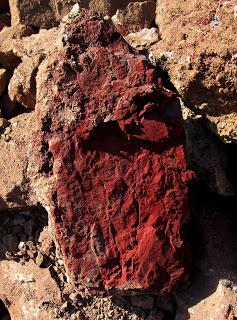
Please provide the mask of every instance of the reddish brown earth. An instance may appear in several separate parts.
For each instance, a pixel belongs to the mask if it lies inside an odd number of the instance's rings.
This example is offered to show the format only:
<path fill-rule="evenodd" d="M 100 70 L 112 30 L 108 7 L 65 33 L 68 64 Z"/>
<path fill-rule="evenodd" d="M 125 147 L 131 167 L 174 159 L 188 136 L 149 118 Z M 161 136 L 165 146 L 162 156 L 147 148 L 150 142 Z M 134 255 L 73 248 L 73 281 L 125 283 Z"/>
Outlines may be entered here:
<path fill-rule="evenodd" d="M 182 229 L 188 219 L 187 196 L 187 180 L 190 175 L 186 168 L 183 144 L 183 122 L 180 112 L 176 106 L 174 94 L 164 89 L 157 71 L 150 67 L 145 57 L 134 54 L 109 23 L 100 18 L 91 16 L 83 10 L 73 21 L 64 21 L 64 49 L 44 62 L 38 74 L 38 101 L 36 107 L 38 127 L 37 138 L 40 144 L 36 146 L 36 155 L 42 159 L 41 174 L 52 178 L 48 194 L 51 214 L 55 227 L 57 240 L 61 247 L 69 274 L 78 285 L 95 290 L 115 289 L 122 290 L 145 290 L 159 292 L 168 292 L 184 279 L 186 268 L 189 261 L 187 249 L 183 242 Z"/>

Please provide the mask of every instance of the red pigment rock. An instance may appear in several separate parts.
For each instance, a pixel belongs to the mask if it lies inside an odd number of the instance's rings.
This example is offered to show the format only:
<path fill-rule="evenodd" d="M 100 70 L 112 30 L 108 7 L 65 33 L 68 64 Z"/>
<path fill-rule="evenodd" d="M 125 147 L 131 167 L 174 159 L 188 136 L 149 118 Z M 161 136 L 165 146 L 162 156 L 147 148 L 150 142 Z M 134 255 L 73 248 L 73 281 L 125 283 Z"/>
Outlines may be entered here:
<path fill-rule="evenodd" d="M 188 219 L 187 196 L 187 173 L 183 143 L 183 125 L 180 112 L 176 107 L 174 94 L 164 89 L 157 71 L 152 68 L 144 56 L 134 54 L 109 23 L 100 18 L 90 16 L 86 11 L 82 11 L 74 21 L 64 23 L 64 49 L 44 62 L 37 77 L 38 85 L 38 102 L 36 108 L 38 123 L 36 156 L 39 149 L 42 161 L 41 174 L 50 177 L 51 185 L 48 195 L 50 203 L 50 210 L 58 242 L 61 247 L 69 274 L 77 285 L 92 290 L 142 290 L 157 292 L 166 292 L 172 290 L 184 277 L 187 260 L 187 251 L 184 244 L 181 229 Z"/>

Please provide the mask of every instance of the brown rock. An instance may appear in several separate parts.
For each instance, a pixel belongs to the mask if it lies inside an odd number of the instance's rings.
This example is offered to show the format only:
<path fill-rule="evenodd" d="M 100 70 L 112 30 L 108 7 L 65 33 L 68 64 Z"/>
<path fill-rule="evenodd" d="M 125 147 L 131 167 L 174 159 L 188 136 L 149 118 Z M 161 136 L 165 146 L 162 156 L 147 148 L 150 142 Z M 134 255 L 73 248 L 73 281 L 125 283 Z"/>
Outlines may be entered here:
<path fill-rule="evenodd" d="M 21 61 L 17 55 L 13 52 L 14 42 L 16 40 L 18 40 L 30 35 L 34 32 L 31 28 L 24 25 L 16 25 L 18 26 L 6 27 L 0 32 L 0 64 L 1 64 L 7 69 L 14 70 L 14 69 L 20 62 Z"/>
<path fill-rule="evenodd" d="M 24 24 L 30 26 L 40 28 L 45 28 L 47 29 L 57 25 L 57 21 L 54 9 L 53 2 L 46 0 L 9 0 L 11 15 L 12 19 L 11 20 L 13 26 L 20 24 Z"/>
<path fill-rule="evenodd" d="M 149 29 L 145 28 L 140 31 L 133 33 L 129 33 L 128 35 L 124 37 L 125 39 L 129 44 L 129 45 L 138 50 L 143 50 L 148 48 L 153 44 L 159 41 L 160 40 L 159 33 L 157 28 L 153 28 Z"/>
<path fill-rule="evenodd" d="M 214 291 L 211 295 L 206 297 L 202 300 L 196 304 L 191 306 L 188 310 L 190 320 L 210 319 L 217 320 L 232 319 L 236 319 L 237 315 L 237 290 L 236 292 L 237 286 L 233 282 L 225 280 L 220 280 L 215 292 Z M 179 309 L 177 315 L 175 319 L 178 320 L 183 320 L 184 315 Z M 230 283 L 230 285 L 228 284 L 225 283 Z"/>
<path fill-rule="evenodd" d="M 1 69 L 0 67 L 0 96 L 3 93 L 8 84 L 9 78 L 9 77 L 6 70 L 5 69 Z"/>
<path fill-rule="evenodd" d="M 149 1 L 137 2 L 130 2 L 126 8 L 122 10 L 118 9 L 116 13 L 112 18 L 113 21 L 117 28 L 124 34 L 126 34 L 130 32 L 135 32 L 139 31 L 144 28 L 150 28 L 153 21 L 154 21 L 155 17 L 155 2 L 152 0 L 147 0 Z"/>
<path fill-rule="evenodd" d="M 28 152 L 31 147 L 32 130 L 34 129 L 34 113 L 29 114 L 24 114 L 17 117 L 10 121 L 11 124 L 0 137 L 0 148 L 1 152 L 0 163 L 0 173 L 1 171 L 0 180 L 0 209 L 16 207 L 23 207 L 36 205 L 37 201 L 30 189 L 30 185 L 26 175 L 26 171 L 28 164 Z"/>
<path fill-rule="evenodd" d="M 38 34 L 33 34 L 29 36 L 14 42 L 14 53 L 22 59 L 29 57 L 29 58 L 38 55 L 43 59 L 49 52 L 54 50 L 56 46 L 60 44 L 59 32 L 57 28 L 52 28 L 48 30 L 44 29 L 40 30 Z"/>
<path fill-rule="evenodd" d="M 42 60 L 39 55 L 32 58 L 25 58 L 21 64 L 15 69 L 13 76 L 10 81 L 9 86 L 9 95 L 10 99 L 14 102 L 19 102 L 25 107 L 30 109 L 34 109 L 35 104 L 36 90 L 36 83 L 35 79 L 37 74 L 39 64 Z"/>
<path fill-rule="evenodd" d="M 25 107 L 29 109 L 34 109 L 35 104 L 36 90 L 36 81 L 35 79 L 37 74 L 38 68 L 40 64 L 49 51 L 53 51 L 57 44 L 58 32 L 56 28 L 53 28 L 49 30 L 42 30 L 37 34 L 32 35 L 21 40 L 15 42 L 14 47 L 14 53 L 22 59 L 22 63 L 15 69 L 13 76 L 10 81 L 9 86 L 9 96 L 13 102 L 19 102 Z"/>
<path fill-rule="evenodd" d="M 8 306 L 8 310 L 12 319 L 23 320 L 56 320 L 56 318 L 53 314 L 55 310 L 49 306 L 51 305 L 57 308 L 62 303 L 60 290 L 57 284 L 51 275 L 49 269 L 39 269 L 33 261 L 26 262 L 23 266 L 15 261 L 8 261 L 0 261 L 0 299 Z"/>
<path fill-rule="evenodd" d="M 206 125 L 225 142 L 233 142 L 237 140 L 237 71 L 236 54 L 237 40 L 236 36 L 237 30 L 234 1 L 217 1 L 209 0 L 189 1 L 189 6 L 183 1 L 161 0 L 157 2 L 157 14 L 156 21 L 159 27 L 162 39 L 159 43 L 153 46 L 152 50 L 162 66 L 168 70 L 171 80 L 176 88 L 182 96 L 185 104 L 197 114 L 204 114 L 206 119 Z"/>

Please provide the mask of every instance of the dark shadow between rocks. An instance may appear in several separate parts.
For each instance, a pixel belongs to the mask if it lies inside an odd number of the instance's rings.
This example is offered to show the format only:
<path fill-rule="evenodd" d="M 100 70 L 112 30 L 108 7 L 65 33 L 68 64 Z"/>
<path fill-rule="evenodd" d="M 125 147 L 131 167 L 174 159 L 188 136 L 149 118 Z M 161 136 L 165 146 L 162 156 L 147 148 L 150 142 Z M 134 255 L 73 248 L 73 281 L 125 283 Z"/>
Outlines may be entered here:
<path fill-rule="evenodd" d="M 39 236 L 44 227 L 48 225 L 48 215 L 46 211 L 41 207 L 27 207 L 29 208 L 18 210 L 20 209 L 16 209 L 0 210 L 0 260 L 4 260 L 27 261 L 31 258 L 36 258 L 37 251 L 36 250 L 36 243 L 38 242 Z"/>
<path fill-rule="evenodd" d="M 176 296 L 179 309 L 179 316 L 176 320 L 188 320 L 190 316 L 188 310 L 191 307 L 195 305 L 215 292 L 217 288 L 218 284 L 221 279 L 227 279 L 236 283 L 237 279 L 237 238 L 236 234 L 237 224 L 237 216 L 235 210 L 237 203 L 237 197 L 228 197 L 218 196 L 212 193 L 204 186 L 197 184 L 190 188 L 190 204 L 191 218 L 190 233 L 189 237 L 192 245 L 193 259 L 192 271 L 188 285 L 178 291 Z"/>
<path fill-rule="evenodd" d="M 3 302 L 4 301 L 0 300 L 0 319 L 3 320 L 11 320 L 11 318 L 9 312 L 7 308 Z"/>

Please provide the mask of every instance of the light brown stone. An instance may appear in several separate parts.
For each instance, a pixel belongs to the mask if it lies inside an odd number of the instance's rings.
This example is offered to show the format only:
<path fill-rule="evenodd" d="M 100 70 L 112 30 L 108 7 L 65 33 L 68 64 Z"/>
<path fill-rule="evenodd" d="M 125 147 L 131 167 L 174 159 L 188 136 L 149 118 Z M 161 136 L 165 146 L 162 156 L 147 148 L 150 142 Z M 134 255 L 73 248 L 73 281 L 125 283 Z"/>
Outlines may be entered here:
<path fill-rule="evenodd" d="M 25 58 L 23 61 L 14 71 L 13 77 L 11 79 L 9 85 L 9 96 L 12 101 L 21 103 L 25 107 L 30 109 L 34 109 L 35 104 L 36 90 L 36 83 L 35 79 L 41 59 L 40 56 L 35 56 L 31 58 Z"/>
<path fill-rule="evenodd" d="M 13 26 L 20 24 L 24 24 L 30 26 L 40 28 L 50 28 L 57 25 L 57 19 L 55 15 L 55 12 L 53 4 L 54 1 L 43 0 L 37 1 L 39 0 L 9 0 L 11 15 L 11 21 Z"/>
<path fill-rule="evenodd" d="M 10 121 L 10 125 L 0 137 L 0 148 L 1 152 L 0 163 L 0 210 L 5 208 L 22 207 L 32 206 L 37 204 L 37 200 L 31 191 L 29 182 L 26 175 L 26 171 L 28 166 L 28 154 L 32 146 L 32 132 L 35 126 L 34 121 L 34 112 L 29 114 L 24 114 L 14 118 Z"/>
<path fill-rule="evenodd" d="M 130 33 L 126 36 L 124 37 L 127 42 L 134 48 L 140 50 L 148 49 L 151 45 L 159 41 L 160 40 L 159 33 L 157 28 L 153 28 L 147 29 L 149 28 L 145 28 L 140 31 L 134 33 Z"/>
<path fill-rule="evenodd" d="M 6 70 L 5 69 L 1 69 L 0 67 L 0 96 L 3 93 L 8 84 L 9 78 L 9 77 Z"/>
<path fill-rule="evenodd" d="M 236 142 L 237 140 L 237 64 L 237 40 L 236 35 L 237 31 L 236 16 L 236 7 L 234 1 L 193 0 L 187 5 L 185 1 L 163 0 L 157 1 L 157 13 L 156 22 L 159 28 L 162 40 L 150 48 L 161 66 L 167 70 L 170 76 L 172 82 L 182 97 L 186 106 L 194 111 L 196 114 L 205 115 L 206 125 L 225 142 Z"/>
<path fill-rule="evenodd" d="M 24 25 L 16 25 L 18 26 L 7 27 L 3 28 L 3 29 L 0 33 L 0 64 L 1 64 L 7 69 L 14 70 L 14 69 L 20 62 L 21 61 L 17 55 L 13 52 L 14 44 L 15 41 L 23 38 L 32 34 L 33 32 L 32 28 L 28 27 Z"/>
<path fill-rule="evenodd" d="M 14 53 L 22 59 L 22 62 L 14 71 L 13 77 L 11 79 L 9 85 L 9 96 L 12 101 L 21 103 L 25 107 L 29 109 L 34 109 L 36 96 L 36 77 L 39 65 L 46 56 L 48 52 L 53 51 L 57 45 L 58 31 L 56 28 L 51 28 L 53 29 L 47 30 L 42 29 L 39 33 L 15 42 L 14 47 Z"/>
<path fill-rule="evenodd" d="M 150 28 L 152 23 L 155 18 L 155 2 L 152 0 L 147 0 L 149 1 L 137 2 L 130 2 L 126 8 L 124 9 L 118 9 L 116 13 L 112 18 L 113 21 L 117 28 L 123 33 L 127 34 L 130 32 L 135 32 L 139 31 L 144 28 Z"/>
<path fill-rule="evenodd" d="M 54 315 L 53 308 L 47 307 L 53 305 L 56 312 L 56 307 L 61 304 L 61 293 L 59 288 L 55 281 L 52 277 L 48 268 L 40 269 L 36 266 L 32 260 L 22 265 L 14 261 L 2 260 L 4 261 L 0 261 L 0 299 L 4 302 L 7 307 L 12 320 L 56 320 L 56 316 Z"/>

